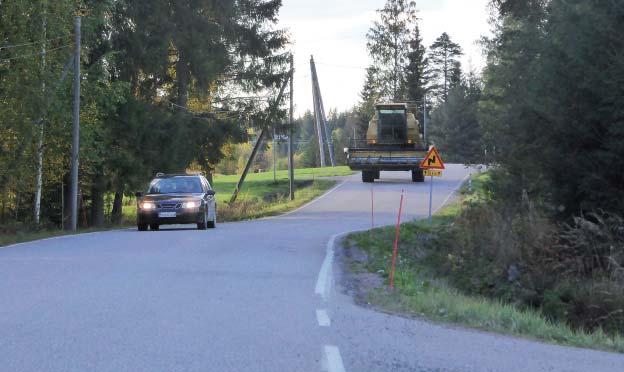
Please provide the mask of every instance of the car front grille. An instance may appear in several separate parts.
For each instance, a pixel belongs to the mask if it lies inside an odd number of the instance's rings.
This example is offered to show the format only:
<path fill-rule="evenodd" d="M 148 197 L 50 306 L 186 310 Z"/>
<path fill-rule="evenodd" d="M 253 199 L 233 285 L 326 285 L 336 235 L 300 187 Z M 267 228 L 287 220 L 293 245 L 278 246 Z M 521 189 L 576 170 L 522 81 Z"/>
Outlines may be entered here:
<path fill-rule="evenodd" d="M 159 205 L 158 203 L 158 208 L 164 210 L 170 210 L 179 209 L 181 208 L 181 204 L 179 203 L 160 203 Z"/>

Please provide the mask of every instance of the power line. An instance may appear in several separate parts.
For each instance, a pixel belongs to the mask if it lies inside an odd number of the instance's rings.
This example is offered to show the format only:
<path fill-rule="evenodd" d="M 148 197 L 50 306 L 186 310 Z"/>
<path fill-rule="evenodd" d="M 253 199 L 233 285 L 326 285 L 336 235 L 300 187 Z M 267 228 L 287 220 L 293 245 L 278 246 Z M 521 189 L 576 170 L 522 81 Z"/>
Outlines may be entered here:
<path fill-rule="evenodd" d="M 0 46 L 0 51 L 4 50 L 5 49 L 10 49 L 15 48 L 32 45 L 41 44 L 41 43 L 53 41 L 63 39 L 68 37 L 72 35 L 71 33 L 61 36 L 55 37 L 32 42 L 17 44 L 10 45 Z"/>
<path fill-rule="evenodd" d="M 39 55 L 43 55 L 44 52 L 40 51 L 35 53 L 16 56 L 10 58 L 0 59 L 0 63 L 6 62 L 10 62 L 10 61 L 22 58 L 26 58 L 35 56 Z M 46 50 L 45 54 L 67 48 L 74 46 L 70 44 L 71 45 L 66 45 Z"/>

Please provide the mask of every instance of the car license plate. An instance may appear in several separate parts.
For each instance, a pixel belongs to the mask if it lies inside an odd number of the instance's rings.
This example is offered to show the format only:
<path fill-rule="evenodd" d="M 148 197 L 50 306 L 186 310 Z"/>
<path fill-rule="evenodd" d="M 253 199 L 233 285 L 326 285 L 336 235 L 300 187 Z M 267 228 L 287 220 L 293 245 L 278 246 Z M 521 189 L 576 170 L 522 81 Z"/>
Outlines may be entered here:
<path fill-rule="evenodd" d="M 176 216 L 176 212 L 159 212 L 158 215 L 159 218 L 175 218 Z"/>

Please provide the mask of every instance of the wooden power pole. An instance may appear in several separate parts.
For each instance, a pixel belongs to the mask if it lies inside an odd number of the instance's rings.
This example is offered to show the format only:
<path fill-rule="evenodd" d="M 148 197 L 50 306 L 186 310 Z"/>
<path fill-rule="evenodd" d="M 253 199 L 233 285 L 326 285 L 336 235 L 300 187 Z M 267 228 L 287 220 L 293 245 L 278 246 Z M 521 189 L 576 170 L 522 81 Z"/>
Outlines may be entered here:
<path fill-rule="evenodd" d="M 319 132 L 319 147 L 321 159 L 321 166 L 325 166 L 324 155 L 324 145 L 326 141 L 330 158 L 331 166 L 334 167 L 336 166 L 335 162 L 333 142 L 331 137 L 332 133 L 329 129 L 319 84 L 318 77 L 313 56 L 311 56 L 310 62 L 313 91 L 313 99 L 315 118 L 318 134 Z"/>
<path fill-rule="evenodd" d="M 266 134 L 266 129 L 262 129 L 254 146 L 251 154 L 248 160 L 241 176 L 238 182 L 230 200 L 230 203 L 232 203 L 236 200 L 245 180 L 249 170 L 262 143 Z M 285 91 L 286 87 L 292 79 L 292 68 L 288 77 L 284 82 L 275 101 L 270 105 L 268 113 L 264 123 L 269 123 L 273 120 Z"/>

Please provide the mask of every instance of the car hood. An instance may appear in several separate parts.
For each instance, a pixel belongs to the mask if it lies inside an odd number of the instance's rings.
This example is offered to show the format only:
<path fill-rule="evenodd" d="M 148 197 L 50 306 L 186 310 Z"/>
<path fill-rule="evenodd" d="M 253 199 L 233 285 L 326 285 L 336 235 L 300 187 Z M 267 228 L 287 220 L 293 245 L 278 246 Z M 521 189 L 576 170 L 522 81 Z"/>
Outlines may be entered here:
<path fill-rule="evenodd" d="M 203 194 L 199 193 L 197 194 L 156 194 L 146 195 L 141 197 L 140 201 L 146 202 L 150 201 L 152 202 L 167 201 L 185 201 L 201 199 L 203 196 Z"/>

